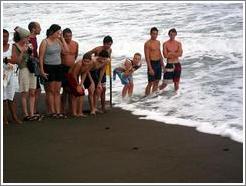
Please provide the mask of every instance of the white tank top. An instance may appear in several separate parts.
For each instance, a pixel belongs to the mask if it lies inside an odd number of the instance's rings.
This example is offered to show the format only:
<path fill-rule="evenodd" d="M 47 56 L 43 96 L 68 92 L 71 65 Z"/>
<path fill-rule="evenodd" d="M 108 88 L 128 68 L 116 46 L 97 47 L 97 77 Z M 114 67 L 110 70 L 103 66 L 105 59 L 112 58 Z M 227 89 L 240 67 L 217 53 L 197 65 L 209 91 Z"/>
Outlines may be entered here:
<path fill-rule="evenodd" d="M 9 45 L 9 49 L 5 52 L 3 52 L 3 58 L 8 57 L 6 58 L 10 58 L 12 54 L 12 49 L 11 45 Z"/>
<path fill-rule="evenodd" d="M 8 57 L 6 58 L 10 59 L 12 55 L 12 46 L 10 43 L 9 48 L 7 51 L 3 52 L 3 58 Z M 15 64 L 11 64 L 13 67 L 13 72 L 16 72 L 17 68 L 17 65 Z M 4 63 L 3 67 L 4 66 L 6 69 L 7 65 Z"/>

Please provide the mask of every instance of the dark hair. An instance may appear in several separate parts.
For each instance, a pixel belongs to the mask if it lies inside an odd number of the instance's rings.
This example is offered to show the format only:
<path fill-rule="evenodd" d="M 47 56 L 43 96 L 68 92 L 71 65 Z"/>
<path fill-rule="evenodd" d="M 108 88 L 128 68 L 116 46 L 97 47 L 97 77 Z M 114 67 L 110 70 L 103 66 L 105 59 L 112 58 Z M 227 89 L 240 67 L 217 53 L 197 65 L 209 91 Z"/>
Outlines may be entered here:
<path fill-rule="evenodd" d="M 159 32 L 158 31 L 158 29 L 156 27 L 152 27 L 150 30 L 150 34 L 151 33 L 155 31 Z"/>
<path fill-rule="evenodd" d="M 108 35 L 109 36 L 105 36 L 103 40 L 104 45 L 106 43 L 111 43 L 109 42 L 113 43 L 113 41 L 112 37 Z"/>
<path fill-rule="evenodd" d="M 36 26 L 36 22 L 30 22 L 28 26 L 29 31 L 32 32 L 33 29 L 36 28 L 37 24 Z"/>
<path fill-rule="evenodd" d="M 65 28 L 63 31 L 63 36 L 67 33 L 71 33 L 72 35 L 72 32 L 70 28 Z"/>
<path fill-rule="evenodd" d="M 52 34 L 61 29 L 61 27 L 60 26 L 56 24 L 52 24 L 48 30 L 47 28 L 46 35 L 48 37 L 52 35 Z"/>
<path fill-rule="evenodd" d="M 9 36 L 9 32 L 5 29 L 3 29 L 3 33 L 7 33 Z"/>
<path fill-rule="evenodd" d="M 91 60 L 91 54 L 88 52 L 83 55 L 83 60 L 87 59 Z"/>
<path fill-rule="evenodd" d="M 137 52 L 137 53 L 134 54 L 134 56 L 137 55 L 141 57 L 141 54 Z"/>
<path fill-rule="evenodd" d="M 13 38 L 14 42 L 18 42 L 22 39 L 21 38 L 18 32 L 16 30 L 14 33 L 14 37 Z"/>
<path fill-rule="evenodd" d="M 109 52 L 105 50 L 102 50 L 99 54 L 98 56 L 101 57 L 105 58 L 109 58 L 110 56 L 109 57 Z"/>
<path fill-rule="evenodd" d="M 176 33 L 177 36 L 177 32 L 175 28 L 173 28 L 168 31 L 168 34 L 169 36 L 171 32 Z"/>

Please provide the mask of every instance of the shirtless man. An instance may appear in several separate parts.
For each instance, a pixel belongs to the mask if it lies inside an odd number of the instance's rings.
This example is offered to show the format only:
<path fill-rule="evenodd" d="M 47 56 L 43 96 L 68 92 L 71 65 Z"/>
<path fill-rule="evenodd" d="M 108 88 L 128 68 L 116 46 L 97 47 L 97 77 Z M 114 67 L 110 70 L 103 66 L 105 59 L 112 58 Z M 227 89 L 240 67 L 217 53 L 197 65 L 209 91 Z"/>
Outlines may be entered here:
<path fill-rule="evenodd" d="M 91 109 L 91 114 L 95 115 L 96 113 L 96 108 L 98 96 L 96 95 L 101 95 L 103 90 L 103 89 L 102 85 L 100 85 L 103 79 L 106 69 L 106 67 L 111 61 L 109 54 L 106 50 L 102 50 L 98 55 L 98 56 L 92 58 L 92 64 L 91 62 L 90 72 L 88 73 L 84 83 L 84 88 L 89 90 L 89 101 Z"/>
<path fill-rule="evenodd" d="M 164 74 L 163 81 L 162 85 L 160 85 L 159 89 L 163 89 L 168 85 L 166 84 L 174 83 L 175 92 L 176 94 L 179 88 L 179 84 L 181 72 L 181 65 L 179 59 L 179 57 L 181 57 L 183 52 L 181 43 L 175 40 L 175 38 L 177 34 L 177 32 L 175 28 L 169 30 L 168 34 L 170 38 L 170 39 L 163 43 L 163 54 L 166 59 L 167 57 L 167 65 L 166 65 Z"/>
<path fill-rule="evenodd" d="M 113 45 L 113 41 L 111 37 L 112 36 L 105 36 L 103 40 L 103 46 L 99 46 L 95 48 L 88 52 L 91 54 L 95 54 L 93 55 L 98 56 L 99 54 L 102 50 L 106 50 L 109 54 L 110 59 L 111 57 L 112 50 L 111 47 L 112 43 Z M 98 84 L 96 88 L 101 87 L 102 87 L 102 93 L 101 91 L 100 95 L 96 95 L 96 92 L 98 93 L 100 92 L 95 91 L 94 100 L 97 100 L 96 97 L 100 97 L 101 99 L 101 107 L 103 114 L 105 111 L 105 100 L 106 84 L 106 75 L 104 72 L 103 76 L 102 81 L 98 83 Z M 99 72 L 95 72 L 98 74 L 99 74 Z"/>
<path fill-rule="evenodd" d="M 160 41 L 157 40 L 158 33 L 158 29 L 156 27 L 152 27 L 154 28 L 151 28 L 150 33 L 151 38 L 146 42 L 144 46 L 145 58 L 147 63 L 148 71 L 148 83 L 145 90 L 145 96 L 147 96 L 151 93 L 151 89 L 152 89 L 152 93 L 153 92 L 157 91 L 159 82 L 160 78 L 161 80 L 162 68 L 164 68 L 162 54 L 161 55 L 160 45 Z"/>
<path fill-rule="evenodd" d="M 71 94 L 71 102 L 72 112 L 72 116 L 77 117 L 82 117 L 86 116 L 83 114 L 83 106 L 82 108 L 83 102 L 84 90 L 83 86 L 85 78 L 86 78 L 87 74 L 91 68 L 92 65 L 90 64 L 92 63 L 91 59 L 91 55 L 87 54 L 85 54 L 82 60 L 80 60 L 74 64 L 72 66 L 69 70 L 67 74 L 64 76 L 66 76 L 67 84 Z"/>
<path fill-rule="evenodd" d="M 75 62 L 76 59 L 78 55 L 78 43 L 72 40 L 72 31 L 68 28 L 67 28 L 63 30 L 63 36 L 68 46 L 69 50 L 69 52 L 62 52 L 62 63 L 63 75 L 67 74 L 70 68 Z M 66 78 L 63 78 L 62 83 L 63 91 L 61 99 L 62 100 L 61 105 L 61 112 L 64 113 L 65 113 L 67 100 L 68 98 L 69 107 L 69 111 L 71 111 L 71 96 L 69 93 L 68 82 L 67 84 Z"/>

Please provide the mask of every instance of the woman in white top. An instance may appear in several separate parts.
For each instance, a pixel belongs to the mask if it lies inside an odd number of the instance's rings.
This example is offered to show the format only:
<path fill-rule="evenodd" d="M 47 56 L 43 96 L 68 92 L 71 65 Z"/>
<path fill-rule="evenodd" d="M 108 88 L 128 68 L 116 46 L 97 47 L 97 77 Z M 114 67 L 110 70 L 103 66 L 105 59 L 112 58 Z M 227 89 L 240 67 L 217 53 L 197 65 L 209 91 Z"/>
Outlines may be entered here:
<path fill-rule="evenodd" d="M 18 118 L 16 114 L 16 107 L 15 94 L 16 88 L 18 84 L 16 76 L 17 67 L 15 64 L 11 64 L 10 61 L 12 53 L 11 47 L 9 43 L 8 44 L 9 38 L 9 33 L 7 30 L 3 29 L 3 77 L 3 110 L 4 108 L 3 116 L 4 124 L 7 125 L 8 123 L 8 109 L 9 107 L 14 122 L 17 124 L 21 124 L 22 123 Z"/>

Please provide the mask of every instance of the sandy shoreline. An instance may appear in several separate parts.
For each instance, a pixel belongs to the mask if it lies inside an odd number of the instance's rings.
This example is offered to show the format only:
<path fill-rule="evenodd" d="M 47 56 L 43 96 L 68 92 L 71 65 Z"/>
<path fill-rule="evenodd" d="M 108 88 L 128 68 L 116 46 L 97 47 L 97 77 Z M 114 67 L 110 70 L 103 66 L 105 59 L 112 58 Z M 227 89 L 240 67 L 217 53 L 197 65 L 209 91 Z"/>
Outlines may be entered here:
<path fill-rule="evenodd" d="M 83 119 L 45 119 L 41 122 L 28 122 L 18 126 L 11 124 L 4 128 L 3 135 L 4 152 L 3 153 L 3 178 L 5 183 L 50 183 L 54 182 L 61 183 L 136 183 L 239 183 L 243 183 L 243 144 L 233 141 L 228 138 L 198 132 L 193 128 L 171 125 L 166 125 L 160 122 L 145 120 L 140 120 L 129 112 L 118 108 L 114 108 L 105 114 L 94 117 L 90 116 Z"/>

